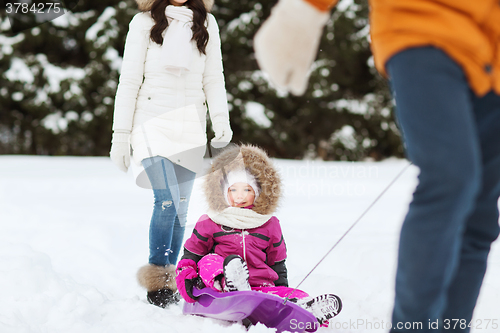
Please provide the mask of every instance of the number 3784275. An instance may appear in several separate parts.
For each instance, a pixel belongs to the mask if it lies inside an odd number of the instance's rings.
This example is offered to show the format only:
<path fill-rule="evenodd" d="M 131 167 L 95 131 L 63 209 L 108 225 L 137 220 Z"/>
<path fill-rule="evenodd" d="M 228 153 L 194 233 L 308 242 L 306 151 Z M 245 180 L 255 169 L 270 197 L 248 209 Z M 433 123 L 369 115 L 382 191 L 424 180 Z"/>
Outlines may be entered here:
<path fill-rule="evenodd" d="M 460 328 L 460 329 L 473 328 L 476 330 L 487 329 L 498 329 L 499 327 L 497 319 L 474 319 L 468 322 L 464 319 L 445 319 L 443 322 L 443 328 L 446 330 L 450 329 L 453 330 Z"/>
<path fill-rule="evenodd" d="M 50 2 L 44 3 L 37 3 L 31 4 L 20 2 L 6 2 L 6 14 L 44 14 L 53 13 L 57 14 L 64 10 L 59 3 L 54 3 Z"/>

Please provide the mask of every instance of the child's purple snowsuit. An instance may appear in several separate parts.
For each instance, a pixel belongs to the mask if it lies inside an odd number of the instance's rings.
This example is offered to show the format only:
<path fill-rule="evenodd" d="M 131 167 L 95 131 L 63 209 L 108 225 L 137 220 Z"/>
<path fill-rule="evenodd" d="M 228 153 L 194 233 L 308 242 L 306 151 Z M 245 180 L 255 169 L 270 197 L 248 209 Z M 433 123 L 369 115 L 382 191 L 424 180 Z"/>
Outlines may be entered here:
<path fill-rule="evenodd" d="M 199 256 L 204 256 L 210 253 L 216 253 L 224 258 L 232 254 L 236 254 L 242 257 L 246 261 L 250 276 L 249 282 L 252 287 L 263 287 L 274 286 L 279 277 L 275 270 L 273 270 L 272 266 L 286 259 L 286 247 L 278 219 L 274 216 L 262 226 L 256 228 L 243 230 L 237 229 L 232 229 L 215 223 L 207 215 L 203 215 L 197 223 L 190 238 L 185 242 L 185 249 Z"/>

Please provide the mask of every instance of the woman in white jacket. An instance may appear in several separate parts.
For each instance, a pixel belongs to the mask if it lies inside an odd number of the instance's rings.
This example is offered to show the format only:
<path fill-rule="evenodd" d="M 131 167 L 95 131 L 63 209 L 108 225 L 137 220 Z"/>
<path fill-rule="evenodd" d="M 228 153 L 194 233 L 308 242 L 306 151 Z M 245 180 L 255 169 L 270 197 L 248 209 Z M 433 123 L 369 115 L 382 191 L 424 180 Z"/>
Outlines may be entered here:
<path fill-rule="evenodd" d="M 211 142 L 219 148 L 230 142 L 233 133 L 230 129 L 221 53 L 219 31 L 215 18 L 209 12 L 214 0 L 136 0 L 141 12 L 132 18 L 126 40 L 122 67 L 115 102 L 112 145 L 110 155 L 113 162 L 123 171 L 127 171 L 130 163 L 131 149 L 133 162 L 144 167 L 154 192 L 154 206 L 149 235 L 150 250 L 149 263 L 138 271 L 138 282 L 147 289 L 147 296 L 150 303 L 163 307 L 177 300 L 175 280 L 175 266 L 182 243 L 189 200 L 196 172 L 201 171 L 206 145 L 206 123 L 207 103 L 215 137 Z"/>

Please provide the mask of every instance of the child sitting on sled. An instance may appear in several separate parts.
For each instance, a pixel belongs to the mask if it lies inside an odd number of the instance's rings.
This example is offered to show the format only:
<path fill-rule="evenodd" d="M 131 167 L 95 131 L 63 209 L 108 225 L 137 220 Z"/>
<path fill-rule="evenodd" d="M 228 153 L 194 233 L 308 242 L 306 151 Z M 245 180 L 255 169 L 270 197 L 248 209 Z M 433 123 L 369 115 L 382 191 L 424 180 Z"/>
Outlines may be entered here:
<path fill-rule="evenodd" d="M 273 215 L 277 207 L 281 194 L 281 181 L 277 171 L 264 151 L 254 146 L 231 146 L 216 157 L 212 165 L 212 172 L 205 177 L 204 191 L 209 207 L 209 212 L 201 217 L 196 224 L 191 236 L 184 245 L 184 254 L 178 264 L 176 281 L 179 292 L 186 302 L 197 302 L 191 289 L 201 280 L 206 287 L 221 292 L 252 290 L 275 294 L 282 297 L 287 297 L 293 301 L 301 300 L 305 307 L 310 307 L 321 324 L 326 324 L 327 320 L 338 314 L 341 309 L 341 299 L 329 300 L 322 298 L 324 305 L 334 303 L 338 304 L 333 311 L 314 311 L 314 305 L 320 307 L 320 302 L 314 303 L 306 292 L 288 288 L 287 271 L 285 263 L 286 247 L 279 220 Z"/>

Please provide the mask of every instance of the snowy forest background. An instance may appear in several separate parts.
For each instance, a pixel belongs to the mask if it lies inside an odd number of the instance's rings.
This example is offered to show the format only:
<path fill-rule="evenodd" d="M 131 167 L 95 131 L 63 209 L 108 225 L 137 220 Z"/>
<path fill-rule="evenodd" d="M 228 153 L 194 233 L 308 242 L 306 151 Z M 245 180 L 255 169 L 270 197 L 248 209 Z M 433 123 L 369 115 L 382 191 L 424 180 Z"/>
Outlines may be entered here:
<path fill-rule="evenodd" d="M 393 108 L 387 83 L 375 70 L 369 44 L 368 4 L 366 0 L 343 0 L 332 12 L 332 18 L 325 29 L 318 56 L 313 68 L 308 91 L 303 97 L 289 96 L 269 86 L 264 74 L 259 70 L 253 53 L 252 38 L 260 25 L 270 13 L 275 1 L 259 0 L 216 0 L 212 13 L 217 18 L 220 28 L 231 123 L 234 133 L 233 142 L 249 142 L 264 147 L 272 157 L 296 159 L 307 157 L 328 160 L 381 160 L 390 156 L 401 157 L 403 153 L 398 131 L 392 113 Z M 0 154 L 104 156 L 109 154 L 114 100 L 121 64 L 124 42 L 130 20 L 138 11 L 134 0 L 103 0 L 69 1 L 63 2 L 71 11 L 56 19 L 16 33 L 12 31 L 6 11 L 0 10 Z"/>

